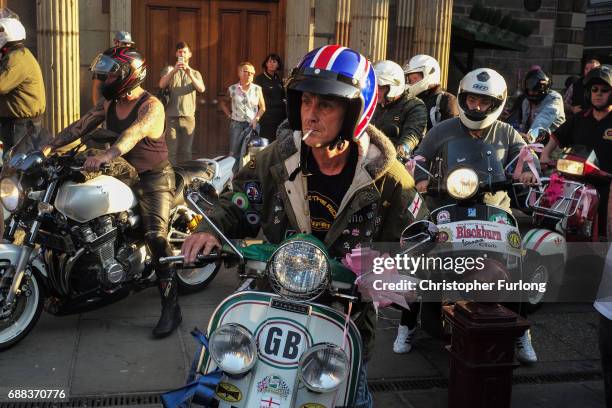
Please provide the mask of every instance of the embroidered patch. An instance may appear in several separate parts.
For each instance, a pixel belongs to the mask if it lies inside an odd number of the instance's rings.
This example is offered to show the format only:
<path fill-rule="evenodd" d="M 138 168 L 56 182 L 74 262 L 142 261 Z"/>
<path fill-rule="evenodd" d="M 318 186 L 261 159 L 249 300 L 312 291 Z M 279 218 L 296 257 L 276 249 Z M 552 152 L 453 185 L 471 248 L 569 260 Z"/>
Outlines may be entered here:
<path fill-rule="evenodd" d="M 605 129 L 603 139 L 606 140 L 612 140 L 612 128 Z"/>
<path fill-rule="evenodd" d="M 253 211 L 250 211 L 246 213 L 246 217 L 247 221 L 250 225 L 259 225 L 261 220 L 261 218 L 259 214 L 257 212 Z"/>
<path fill-rule="evenodd" d="M 259 182 L 252 181 L 244 183 L 244 190 L 248 198 L 249 202 L 256 204 L 262 204 L 262 199 L 261 186 Z"/>
<path fill-rule="evenodd" d="M 236 205 L 239 208 L 243 210 L 247 209 L 249 206 L 249 201 L 247 195 L 241 192 L 238 192 L 233 194 L 231 199 L 232 203 Z"/>
<path fill-rule="evenodd" d="M 408 206 L 408 210 L 415 218 L 418 213 L 422 205 L 422 199 L 419 193 L 415 193 L 412 203 Z"/>

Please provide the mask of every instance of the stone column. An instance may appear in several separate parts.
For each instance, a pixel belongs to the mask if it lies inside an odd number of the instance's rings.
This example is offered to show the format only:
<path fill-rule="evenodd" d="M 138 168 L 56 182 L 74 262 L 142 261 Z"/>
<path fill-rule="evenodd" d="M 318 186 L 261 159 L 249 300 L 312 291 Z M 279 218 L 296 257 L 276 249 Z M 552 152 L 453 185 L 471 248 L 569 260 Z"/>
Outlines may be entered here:
<path fill-rule="evenodd" d="M 396 39 L 395 44 L 395 61 L 403 66 L 414 54 L 411 53 L 412 41 L 414 26 L 414 12 L 415 0 L 397 0 L 397 26 L 395 34 Z"/>
<path fill-rule="evenodd" d="M 287 1 L 286 24 L 286 65 L 289 71 L 294 68 L 304 55 L 314 47 L 314 0 L 308 1 Z"/>
<path fill-rule="evenodd" d="M 0 8 L 6 7 L 7 5 L 7 0 L 0 0 Z"/>
<path fill-rule="evenodd" d="M 415 0 L 414 12 L 415 14 L 414 24 L 413 43 L 410 55 L 425 54 L 432 56 L 439 62 L 441 69 L 441 81 L 442 87 L 446 87 L 448 72 L 451 32 L 453 0 Z"/>
<path fill-rule="evenodd" d="M 358 51 L 367 57 L 373 62 L 385 59 L 386 57 L 388 23 L 389 5 L 389 0 L 353 0 L 351 5 L 350 16 L 351 26 L 350 31 L 350 47 Z"/>
<path fill-rule="evenodd" d="M 350 35 L 350 22 L 351 4 L 351 0 L 338 0 L 337 3 L 336 28 L 336 33 L 335 42 L 340 45 L 347 46 L 349 45 Z"/>
<path fill-rule="evenodd" d="M 79 67 L 79 0 L 37 0 L 37 22 L 38 60 L 42 70 L 46 93 L 47 106 L 43 125 L 52 132 L 56 133 L 77 119 L 80 113 L 79 82 L 80 84 Z"/>
<path fill-rule="evenodd" d="M 134 34 L 131 29 L 131 0 L 112 0 L 110 3 L 110 44 L 113 44 L 115 32 L 120 31 L 127 31 L 131 33 L 133 39 L 137 45 L 144 40 L 140 39 L 134 38 Z"/>

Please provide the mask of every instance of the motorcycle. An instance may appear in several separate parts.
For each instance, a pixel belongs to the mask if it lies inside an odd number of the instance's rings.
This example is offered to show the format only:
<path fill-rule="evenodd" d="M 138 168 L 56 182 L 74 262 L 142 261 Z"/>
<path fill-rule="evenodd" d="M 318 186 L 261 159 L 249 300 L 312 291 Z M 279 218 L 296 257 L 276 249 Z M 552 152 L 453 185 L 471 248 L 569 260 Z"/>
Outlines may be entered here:
<path fill-rule="evenodd" d="M 50 313 L 59 315 L 79 312 L 113 301 L 155 284 L 155 277 L 146 250 L 136 197 L 128 185 L 119 179 L 103 173 L 113 171 L 113 166 L 107 164 L 99 176 L 83 173 L 82 162 L 77 153 L 81 145 L 75 147 L 65 154 L 46 157 L 40 150 L 52 139 L 44 129 L 37 134 L 24 136 L 11 151 L 0 175 L 0 200 L 5 210 L 11 213 L 5 237 L 9 240 L 0 244 L 0 350 L 4 350 L 22 340 L 35 325 L 44 307 Z M 168 238 L 178 252 L 185 237 L 197 226 L 198 219 L 193 211 L 184 205 L 182 189 L 205 180 L 210 181 L 213 189 L 220 189 L 225 182 L 220 175 L 220 169 L 231 168 L 234 159 L 217 161 L 195 161 L 176 170 L 177 198 L 172 212 Z M 201 289 L 213 279 L 221 265 L 212 263 L 190 270 L 178 270 L 179 286 L 188 291 Z M 12 243 L 18 230 L 26 232 L 22 244 Z M 110 143 L 103 135 L 97 142 Z"/>
<path fill-rule="evenodd" d="M 195 264 L 221 259 L 237 262 L 241 283 L 237 290 L 218 305 L 210 318 L 207 329 L 208 339 L 203 335 L 199 335 L 204 346 L 194 360 L 193 372 L 189 380 L 196 380 L 192 384 L 206 384 L 211 388 L 209 393 L 196 394 L 193 400 L 206 406 L 227 408 L 258 407 L 315 407 L 320 408 L 353 406 L 362 359 L 362 343 L 358 329 L 349 317 L 353 303 L 358 300 L 354 273 L 337 260 L 330 258 L 322 242 L 311 235 L 298 234 L 288 238 L 278 245 L 267 243 L 238 246 L 222 234 L 201 207 L 202 196 L 197 190 L 187 193 L 187 199 L 223 241 L 223 249 L 218 253 L 199 257 Z M 176 398 L 165 406 L 173 406 L 185 402 L 193 394 Z M 160 262 L 184 262 L 183 256 L 162 258 Z"/>

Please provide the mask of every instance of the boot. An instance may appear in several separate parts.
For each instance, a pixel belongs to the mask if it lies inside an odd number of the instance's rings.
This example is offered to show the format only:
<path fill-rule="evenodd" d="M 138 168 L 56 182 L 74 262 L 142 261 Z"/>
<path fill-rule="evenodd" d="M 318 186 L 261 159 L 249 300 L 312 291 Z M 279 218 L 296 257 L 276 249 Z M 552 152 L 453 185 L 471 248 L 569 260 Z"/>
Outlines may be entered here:
<path fill-rule="evenodd" d="M 178 304 L 178 292 L 177 281 L 176 277 L 169 279 L 160 279 L 158 282 L 158 288 L 160 293 L 162 308 L 161 315 L 157 324 L 153 331 L 153 336 L 156 338 L 162 338 L 171 334 L 178 326 L 182 320 L 181 310 Z"/>

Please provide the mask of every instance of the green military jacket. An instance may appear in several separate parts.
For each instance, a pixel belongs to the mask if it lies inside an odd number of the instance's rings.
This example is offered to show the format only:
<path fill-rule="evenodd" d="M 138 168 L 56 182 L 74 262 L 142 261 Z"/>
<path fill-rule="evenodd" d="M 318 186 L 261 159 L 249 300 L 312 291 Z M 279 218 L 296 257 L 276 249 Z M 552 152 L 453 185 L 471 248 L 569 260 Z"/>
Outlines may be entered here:
<path fill-rule="evenodd" d="M 34 118 L 44 114 L 46 105 L 44 84 L 40 67 L 36 59 L 28 49 L 22 46 L 16 46 L 8 51 L 0 60 L 0 118 Z"/>
<path fill-rule="evenodd" d="M 290 176 L 300 167 L 301 132 L 289 129 L 286 120 L 277 131 L 277 140 L 256 155 L 252 161 L 239 171 L 233 181 L 233 191 L 225 191 L 212 212 L 211 219 L 227 235 L 232 238 L 255 237 L 261 228 L 267 240 L 272 243 L 280 243 L 292 233 L 311 233 L 307 188 L 307 178 L 300 173 L 292 180 Z M 340 258 L 358 246 L 368 242 L 398 242 L 404 228 L 414 221 L 429 216 L 424 201 L 415 190 L 413 179 L 397 160 L 394 146 L 379 130 L 370 125 L 358 142 L 358 160 L 354 178 L 338 210 L 338 214 L 327 234 L 324 242 L 332 257 Z M 368 304 L 357 308 L 360 312 L 355 321 L 361 333 L 368 356 L 374 346 L 375 316 L 372 306 Z M 207 223 L 200 223 L 197 232 L 212 232 Z"/>

